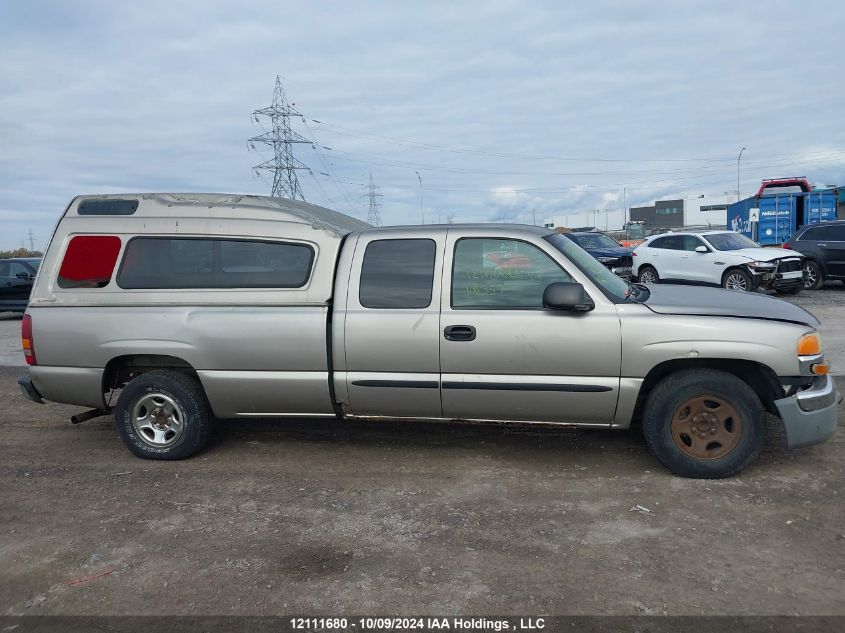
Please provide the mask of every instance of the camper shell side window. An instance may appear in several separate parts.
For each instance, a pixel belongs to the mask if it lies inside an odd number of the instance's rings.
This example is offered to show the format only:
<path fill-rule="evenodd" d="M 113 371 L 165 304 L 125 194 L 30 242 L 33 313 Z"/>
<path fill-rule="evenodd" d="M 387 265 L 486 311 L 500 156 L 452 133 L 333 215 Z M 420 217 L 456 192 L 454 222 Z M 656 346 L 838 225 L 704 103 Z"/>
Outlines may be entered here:
<path fill-rule="evenodd" d="M 310 277 L 316 253 L 310 245 L 290 242 L 212 237 L 156 237 L 134 237 L 128 243 L 117 276 L 117 285 L 124 289 L 256 289 L 263 288 L 292 289 L 305 287 Z"/>

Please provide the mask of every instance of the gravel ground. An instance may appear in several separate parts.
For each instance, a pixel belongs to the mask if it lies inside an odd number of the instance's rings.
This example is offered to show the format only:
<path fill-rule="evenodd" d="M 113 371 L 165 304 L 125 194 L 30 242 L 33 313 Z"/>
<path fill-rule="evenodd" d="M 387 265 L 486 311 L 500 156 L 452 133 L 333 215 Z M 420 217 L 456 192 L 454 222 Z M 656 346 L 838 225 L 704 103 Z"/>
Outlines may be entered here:
<path fill-rule="evenodd" d="M 827 281 L 820 289 L 812 291 L 803 291 L 797 295 L 793 296 L 785 296 L 779 297 L 802 306 L 827 307 L 845 306 L 845 283 L 838 281 Z"/>
<path fill-rule="evenodd" d="M 760 461 L 740 476 L 720 482 L 675 478 L 648 455 L 638 432 L 581 432 L 431 424 L 292 421 L 241 421 L 220 424 L 214 445 L 194 459 L 178 462 L 150 462 L 133 457 L 121 444 L 110 420 L 101 418 L 75 427 L 67 423 L 73 407 L 33 404 L 18 396 L 14 368 L 0 368 L 0 490 L 0 614 L 187 614 L 368 613 L 737 614 L 844 614 L 845 533 L 841 490 L 845 489 L 845 432 L 816 447 L 786 452 L 776 431 Z M 639 504 L 649 512 L 630 511 Z"/>

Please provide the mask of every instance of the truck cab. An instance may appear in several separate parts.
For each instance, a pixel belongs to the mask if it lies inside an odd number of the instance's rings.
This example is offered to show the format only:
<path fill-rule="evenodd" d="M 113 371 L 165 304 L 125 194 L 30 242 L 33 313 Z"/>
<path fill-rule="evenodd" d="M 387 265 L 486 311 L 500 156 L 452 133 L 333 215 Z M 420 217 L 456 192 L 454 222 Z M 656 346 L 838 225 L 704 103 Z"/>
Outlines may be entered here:
<path fill-rule="evenodd" d="M 333 336 L 335 391 L 353 416 L 387 416 L 564 422 L 610 427 L 616 417 L 621 356 L 619 319 L 612 299 L 592 289 L 585 292 L 584 311 L 552 312 L 543 307 L 544 290 L 551 283 L 593 284 L 583 271 L 545 238 L 549 230 L 511 225 L 449 225 L 372 230 L 349 235 L 338 268 L 352 274 L 336 280 Z M 579 247 L 580 263 L 610 279 L 621 300 L 628 286 Z M 551 238 L 569 243 L 567 237 L 554 233 Z"/>

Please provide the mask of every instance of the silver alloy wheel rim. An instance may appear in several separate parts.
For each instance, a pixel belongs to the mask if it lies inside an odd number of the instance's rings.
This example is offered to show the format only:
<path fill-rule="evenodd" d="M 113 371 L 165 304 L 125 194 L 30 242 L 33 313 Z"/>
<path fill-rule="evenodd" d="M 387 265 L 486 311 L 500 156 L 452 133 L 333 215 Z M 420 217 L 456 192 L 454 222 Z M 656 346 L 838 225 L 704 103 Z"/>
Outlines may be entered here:
<path fill-rule="evenodd" d="M 161 393 L 153 392 L 145 395 L 138 400 L 133 407 L 132 414 L 133 425 L 140 438 L 148 445 L 160 448 L 172 445 L 180 438 L 184 430 L 184 413 L 177 403 L 170 397 Z"/>
<path fill-rule="evenodd" d="M 654 273 L 650 270 L 645 270 L 640 275 L 640 282 L 646 284 L 651 284 L 655 283 L 655 277 Z"/>
<path fill-rule="evenodd" d="M 726 283 L 726 288 L 730 290 L 739 291 L 747 291 L 747 282 L 744 276 L 738 273 L 733 273 L 728 276 Z"/>
<path fill-rule="evenodd" d="M 808 265 L 805 267 L 806 275 L 806 279 L 804 283 L 804 287 L 809 289 L 814 287 L 817 281 L 817 273 L 816 269 L 814 265 Z"/>

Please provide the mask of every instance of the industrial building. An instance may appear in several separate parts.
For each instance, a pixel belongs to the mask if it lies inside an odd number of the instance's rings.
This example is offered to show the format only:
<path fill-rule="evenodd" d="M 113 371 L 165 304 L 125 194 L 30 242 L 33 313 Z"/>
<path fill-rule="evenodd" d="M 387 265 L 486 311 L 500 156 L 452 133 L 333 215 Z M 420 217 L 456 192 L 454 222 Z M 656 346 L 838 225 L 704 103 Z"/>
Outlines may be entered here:
<path fill-rule="evenodd" d="M 656 201 L 653 206 L 631 207 L 629 217 L 631 222 L 643 222 L 647 228 L 657 227 L 666 228 L 682 227 L 685 225 L 684 216 L 684 199 L 676 199 L 672 200 Z"/>

